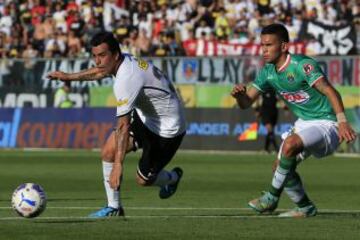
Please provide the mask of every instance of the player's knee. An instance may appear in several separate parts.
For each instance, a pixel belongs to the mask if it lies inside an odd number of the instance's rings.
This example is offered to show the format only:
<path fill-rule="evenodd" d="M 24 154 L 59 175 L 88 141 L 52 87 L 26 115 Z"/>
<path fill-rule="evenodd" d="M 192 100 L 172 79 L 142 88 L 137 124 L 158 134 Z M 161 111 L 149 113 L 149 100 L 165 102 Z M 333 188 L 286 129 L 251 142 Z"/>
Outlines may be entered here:
<path fill-rule="evenodd" d="M 140 176 L 138 175 L 140 174 L 136 174 L 136 181 L 138 185 L 143 186 L 148 186 L 152 185 L 153 181 L 146 180 Z"/>
<path fill-rule="evenodd" d="M 299 144 L 297 139 L 295 138 L 289 137 L 284 141 L 281 154 L 285 157 L 292 157 L 297 156 L 295 155 L 301 151 L 300 147 L 299 149 Z"/>

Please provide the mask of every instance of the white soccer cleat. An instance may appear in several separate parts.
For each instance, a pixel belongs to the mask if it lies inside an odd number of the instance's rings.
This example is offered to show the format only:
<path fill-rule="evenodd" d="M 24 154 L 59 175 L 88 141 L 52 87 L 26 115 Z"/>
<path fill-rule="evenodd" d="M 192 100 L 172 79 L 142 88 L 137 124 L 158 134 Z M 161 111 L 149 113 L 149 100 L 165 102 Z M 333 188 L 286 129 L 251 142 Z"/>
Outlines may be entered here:
<path fill-rule="evenodd" d="M 315 205 L 312 204 L 305 207 L 299 208 L 301 207 L 296 207 L 296 208 L 287 212 L 282 213 L 278 215 L 279 217 L 286 218 L 303 218 L 316 216 L 317 212 L 317 207 L 316 209 Z"/>

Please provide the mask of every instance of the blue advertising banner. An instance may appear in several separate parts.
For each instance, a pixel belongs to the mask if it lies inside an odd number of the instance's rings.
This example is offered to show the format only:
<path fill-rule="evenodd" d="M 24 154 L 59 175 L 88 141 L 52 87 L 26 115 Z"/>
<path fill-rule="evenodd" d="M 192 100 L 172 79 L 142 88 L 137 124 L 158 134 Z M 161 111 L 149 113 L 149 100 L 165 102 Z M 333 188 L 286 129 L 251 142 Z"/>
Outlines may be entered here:
<path fill-rule="evenodd" d="M 91 108 L 69 109 L 39 108 L 0 108 L 0 148 L 76 148 L 85 149 L 100 148 L 104 143 L 107 137 L 112 130 L 115 123 L 115 108 Z M 255 134 L 256 138 L 248 139 L 245 141 L 239 140 L 240 136 L 248 131 L 255 121 L 255 114 L 251 109 L 246 111 L 239 111 L 239 109 L 219 109 L 186 109 L 186 113 L 188 121 L 187 135 L 185 138 L 181 148 L 185 149 L 214 150 L 259 150 L 263 148 L 264 138 L 266 134 L 266 128 L 260 124 Z M 284 132 L 289 129 L 293 118 L 280 115 L 280 123 L 276 126 L 275 132 L 278 137 Z"/>
<path fill-rule="evenodd" d="M 0 109 L 0 148 L 11 148 L 15 147 L 24 148 L 98 148 L 103 144 L 107 136 L 113 127 L 113 123 L 115 114 L 115 110 L 111 108 L 104 108 L 96 109 L 92 108 L 74 109 L 58 109 L 50 108 L 42 109 L 18 108 L 16 109 Z"/>

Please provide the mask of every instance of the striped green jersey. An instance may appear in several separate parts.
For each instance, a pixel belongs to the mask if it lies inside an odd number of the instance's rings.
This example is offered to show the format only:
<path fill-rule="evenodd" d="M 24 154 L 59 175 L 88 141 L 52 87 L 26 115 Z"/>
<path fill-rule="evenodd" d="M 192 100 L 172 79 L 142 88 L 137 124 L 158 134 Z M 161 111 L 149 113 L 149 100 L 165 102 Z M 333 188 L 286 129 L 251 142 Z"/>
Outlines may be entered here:
<path fill-rule="evenodd" d="M 289 54 L 283 66 L 277 71 L 274 64 L 267 64 L 261 69 L 252 85 L 260 91 L 263 92 L 272 88 L 276 91 L 277 95 L 282 99 L 293 113 L 299 118 L 305 120 L 310 120 L 323 119 L 336 121 L 336 117 L 328 98 L 312 87 L 320 78 L 326 77 L 319 65 L 314 59 L 303 55 L 295 55 Z"/>

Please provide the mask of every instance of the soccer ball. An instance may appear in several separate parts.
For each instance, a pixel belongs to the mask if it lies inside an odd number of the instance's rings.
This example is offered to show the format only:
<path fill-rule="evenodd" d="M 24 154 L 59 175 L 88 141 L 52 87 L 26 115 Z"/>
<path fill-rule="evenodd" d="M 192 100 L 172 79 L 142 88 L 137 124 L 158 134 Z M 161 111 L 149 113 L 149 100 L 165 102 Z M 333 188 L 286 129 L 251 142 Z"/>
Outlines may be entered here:
<path fill-rule="evenodd" d="M 28 218 L 32 218 L 37 216 L 41 214 L 45 210 L 46 206 L 46 202 L 47 202 L 45 193 L 43 189 L 40 185 L 33 183 L 24 183 L 17 187 L 13 193 L 12 198 L 12 206 L 15 211 L 22 217 Z"/>

